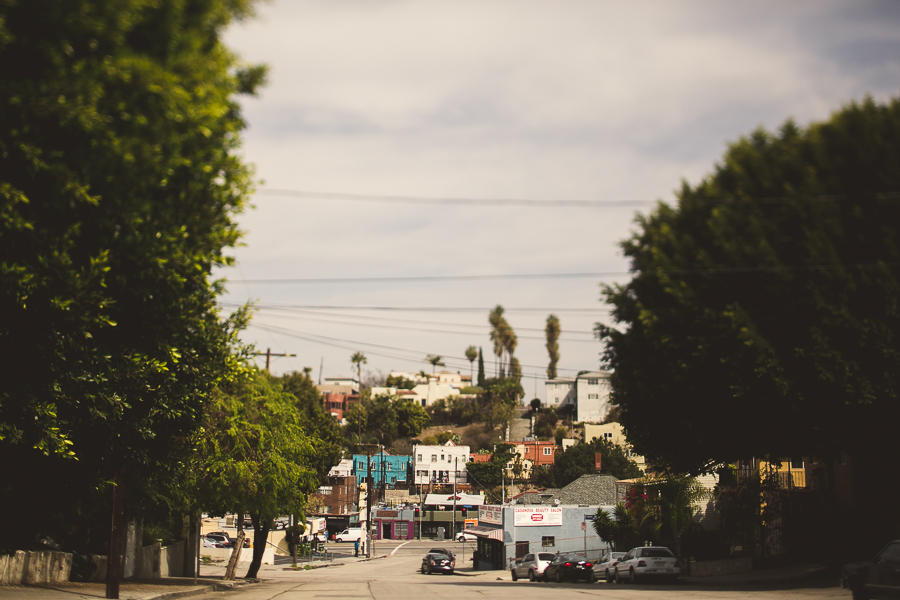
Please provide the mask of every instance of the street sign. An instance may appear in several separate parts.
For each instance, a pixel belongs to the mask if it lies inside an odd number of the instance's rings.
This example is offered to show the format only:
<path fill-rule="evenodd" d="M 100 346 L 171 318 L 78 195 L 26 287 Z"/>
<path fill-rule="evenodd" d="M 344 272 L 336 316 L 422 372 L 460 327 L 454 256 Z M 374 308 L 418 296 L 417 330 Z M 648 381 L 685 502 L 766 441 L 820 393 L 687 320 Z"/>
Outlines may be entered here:
<path fill-rule="evenodd" d="M 596 519 L 596 514 L 587 514 L 585 515 L 584 516 L 584 520 L 587 521 L 595 521 Z"/>
<path fill-rule="evenodd" d="M 586 531 L 586 522 L 583 521 L 581 524 L 581 529 L 582 531 Z"/>

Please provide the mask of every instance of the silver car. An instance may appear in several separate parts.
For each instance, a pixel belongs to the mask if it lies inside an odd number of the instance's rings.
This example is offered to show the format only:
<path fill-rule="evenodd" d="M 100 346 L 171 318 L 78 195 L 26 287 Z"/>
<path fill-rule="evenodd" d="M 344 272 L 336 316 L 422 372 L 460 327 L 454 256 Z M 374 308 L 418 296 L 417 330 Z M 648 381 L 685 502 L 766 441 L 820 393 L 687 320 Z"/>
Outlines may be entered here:
<path fill-rule="evenodd" d="M 515 581 L 520 577 L 524 578 L 527 577 L 531 582 L 538 581 L 546 581 L 544 574 L 545 567 L 557 556 L 553 553 L 529 553 L 511 567 L 511 572 L 512 580 Z"/>
<path fill-rule="evenodd" d="M 593 569 L 598 578 L 602 578 L 609 582 L 613 581 L 613 575 L 615 572 L 615 565 L 625 556 L 626 552 L 607 552 L 598 563 L 595 563 Z"/>

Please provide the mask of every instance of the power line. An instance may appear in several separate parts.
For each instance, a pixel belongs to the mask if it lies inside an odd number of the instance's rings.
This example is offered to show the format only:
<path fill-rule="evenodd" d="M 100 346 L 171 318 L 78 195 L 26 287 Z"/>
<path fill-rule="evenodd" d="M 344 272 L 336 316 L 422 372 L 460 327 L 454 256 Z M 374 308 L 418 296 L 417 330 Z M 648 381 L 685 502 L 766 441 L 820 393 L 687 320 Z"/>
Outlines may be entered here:
<path fill-rule="evenodd" d="M 465 327 L 477 329 L 477 331 L 471 331 L 435 329 L 430 329 L 419 327 L 406 327 L 394 325 L 385 325 L 335 319 L 325 319 L 305 316 L 306 314 L 321 315 L 331 317 L 338 316 L 331 313 L 296 309 L 283 309 L 276 307 L 255 307 L 260 312 L 285 310 L 294 315 L 302 313 L 296 316 L 286 315 L 269 315 L 271 316 L 301 319 L 307 321 L 396 329 L 406 329 L 418 331 L 426 331 L 438 333 L 448 333 L 468 335 L 483 335 L 488 333 L 491 325 L 485 324 L 474 324 L 389 318 L 360 315 L 346 315 L 347 318 L 368 321 L 382 321 L 394 323 L 403 323 L 419 325 L 444 325 L 450 327 Z M 576 331 L 563 329 L 562 333 L 571 335 L 594 336 L 593 331 Z M 544 333 L 543 329 L 516 326 L 515 331 L 538 332 Z M 519 336 L 525 339 L 544 339 L 543 336 L 526 336 Z"/>
<path fill-rule="evenodd" d="M 269 188 L 261 188 L 254 193 L 261 195 L 278 196 L 312 200 L 317 199 L 337 200 L 372 203 L 392 203 L 430 205 L 496 206 L 511 206 L 567 208 L 615 208 L 641 206 L 655 203 L 655 201 L 641 200 L 624 200 L 610 201 L 559 199 L 555 200 L 466 198 L 456 197 L 433 197 L 398 195 L 384 195 L 331 192 L 323 192 Z"/>
<path fill-rule="evenodd" d="M 582 278 L 597 278 L 622 276 L 651 275 L 722 274 L 739 274 L 776 272 L 825 271 L 837 269 L 879 269 L 900 266 L 899 262 L 881 262 L 877 263 L 837 263 L 810 265 L 789 265 L 746 267 L 719 267 L 680 269 L 658 269 L 620 272 L 593 272 L 473 275 L 357 277 L 327 278 L 234 279 L 226 280 L 236 283 L 276 284 L 372 283 L 393 282 L 458 281 L 491 280 L 563 279 Z"/>
<path fill-rule="evenodd" d="M 318 199 L 372 203 L 393 203 L 427 205 L 444 205 L 498 207 L 518 206 L 538 208 L 621 208 L 646 206 L 657 204 L 660 200 L 586 200 L 564 199 L 543 200 L 516 198 L 497 199 L 491 198 L 440 197 L 401 195 L 391 194 L 387 195 L 281 189 L 275 188 L 260 188 L 254 194 L 312 200 Z M 718 204 L 739 201 L 750 201 L 763 204 L 775 204 L 800 201 L 813 202 L 835 202 L 855 198 L 847 194 L 835 194 L 833 195 L 796 195 L 792 196 L 691 198 L 691 202 Z M 872 192 L 871 196 L 879 200 L 891 200 L 900 199 L 900 191 Z"/>
<path fill-rule="evenodd" d="M 276 308 L 346 310 L 400 311 L 419 312 L 468 312 L 489 313 L 493 307 L 444 307 L 436 306 L 432 307 L 410 306 L 406 307 L 394 306 L 365 306 L 331 305 L 265 304 L 253 305 L 260 308 Z M 505 313 L 515 313 L 520 312 L 529 313 L 533 312 L 550 313 L 586 313 L 609 312 L 609 308 L 603 306 L 594 308 L 570 308 L 552 307 L 548 308 L 536 307 L 504 307 Z M 224 306 L 241 306 L 245 303 L 239 302 L 224 301 L 219 303 Z"/>
<path fill-rule="evenodd" d="M 423 356 L 434 353 L 416 351 L 379 344 L 337 338 L 304 332 L 299 332 L 283 327 L 260 324 L 251 320 L 248 326 L 315 343 L 359 352 L 360 347 L 376 348 L 365 350 L 371 354 L 384 357 L 413 362 L 425 362 L 424 358 L 416 358 L 415 356 Z M 464 357 L 458 357 L 446 355 L 441 355 L 442 359 L 448 359 L 460 362 L 451 367 L 461 369 L 470 367 L 469 360 Z M 519 365 L 523 369 L 545 369 L 545 366 L 527 365 Z M 388 353 L 389 350 L 416 355 L 411 357 Z M 557 371 L 564 371 L 577 372 L 577 369 L 558 368 Z M 527 374 L 531 378 L 547 378 L 544 376 L 536 376 L 532 374 Z M 495 365 L 496 361 L 489 360 L 488 362 Z"/>

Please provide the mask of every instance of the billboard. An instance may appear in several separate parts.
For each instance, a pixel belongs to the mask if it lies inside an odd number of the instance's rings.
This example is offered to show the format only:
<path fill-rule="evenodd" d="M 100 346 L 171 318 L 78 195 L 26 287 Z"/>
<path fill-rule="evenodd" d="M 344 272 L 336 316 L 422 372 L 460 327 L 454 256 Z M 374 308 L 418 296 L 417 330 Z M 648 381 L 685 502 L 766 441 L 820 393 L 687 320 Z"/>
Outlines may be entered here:
<path fill-rule="evenodd" d="M 496 506 L 479 506 L 479 514 L 478 518 L 479 524 L 488 523 L 499 525 L 502 525 L 502 507 Z"/>
<path fill-rule="evenodd" d="M 539 506 L 535 507 L 514 507 L 514 525 L 518 527 L 527 526 L 562 526 L 563 509 L 560 507 Z"/>

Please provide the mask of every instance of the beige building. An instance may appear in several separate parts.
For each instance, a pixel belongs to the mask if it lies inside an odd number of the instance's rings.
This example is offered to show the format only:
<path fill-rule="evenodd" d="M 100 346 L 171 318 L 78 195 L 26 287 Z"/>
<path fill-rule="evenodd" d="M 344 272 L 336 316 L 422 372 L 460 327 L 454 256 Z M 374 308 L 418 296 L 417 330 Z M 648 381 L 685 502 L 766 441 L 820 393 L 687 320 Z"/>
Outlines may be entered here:
<path fill-rule="evenodd" d="M 632 452 L 631 446 L 624 435 L 623 428 L 619 423 L 614 422 L 599 425 L 587 424 L 584 425 L 584 442 L 589 443 L 596 438 L 606 439 L 613 444 L 622 448 L 625 452 L 626 456 L 632 460 L 642 472 L 646 472 L 647 467 L 645 458 Z"/>

